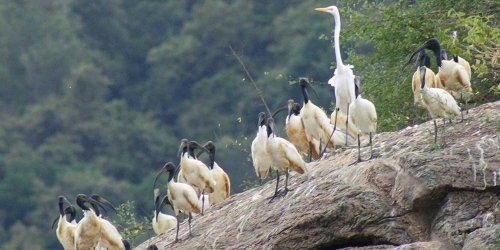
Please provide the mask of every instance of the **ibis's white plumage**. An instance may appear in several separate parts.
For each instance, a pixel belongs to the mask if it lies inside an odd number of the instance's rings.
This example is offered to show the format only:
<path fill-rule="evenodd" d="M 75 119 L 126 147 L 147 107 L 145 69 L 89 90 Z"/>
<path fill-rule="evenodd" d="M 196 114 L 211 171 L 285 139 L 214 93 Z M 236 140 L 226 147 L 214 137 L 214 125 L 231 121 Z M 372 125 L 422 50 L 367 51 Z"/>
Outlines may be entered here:
<path fill-rule="evenodd" d="M 259 115 L 259 119 L 258 130 L 256 136 L 252 142 L 251 147 L 251 152 L 253 165 L 257 176 L 261 179 L 267 178 L 269 171 L 271 167 L 271 160 L 269 154 L 267 150 L 267 129 L 265 123 L 265 113 L 261 112 Z"/>
<path fill-rule="evenodd" d="M 176 217 L 159 212 L 158 217 L 158 219 L 156 219 L 156 213 L 152 212 L 154 213 L 154 218 L 153 216 L 152 223 L 153 231 L 158 235 L 165 233 L 168 230 L 172 228 L 176 227 L 177 221 Z"/>

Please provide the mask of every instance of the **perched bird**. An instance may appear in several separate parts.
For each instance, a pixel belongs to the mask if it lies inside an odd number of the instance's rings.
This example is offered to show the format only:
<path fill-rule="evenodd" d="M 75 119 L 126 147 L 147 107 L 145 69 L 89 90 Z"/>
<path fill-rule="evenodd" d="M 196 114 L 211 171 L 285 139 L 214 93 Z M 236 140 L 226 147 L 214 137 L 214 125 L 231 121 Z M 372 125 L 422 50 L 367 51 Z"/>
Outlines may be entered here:
<path fill-rule="evenodd" d="M 301 156 L 298 152 L 294 145 L 288 141 L 282 138 L 278 137 L 273 133 L 274 127 L 274 118 L 268 118 L 267 121 L 267 149 L 272 161 L 272 167 L 276 170 L 277 174 L 277 181 L 276 186 L 275 193 L 273 197 L 277 196 L 278 192 L 279 178 L 279 171 L 285 171 L 286 173 L 285 185 L 284 194 L 285 194 L 289 191 L 288 187 L 288 181 L 289 175 L 288 171 L 289 169 L 301 174 L 306 173 L 306 164 L 303 160 Z"/>
<path fill-rule="evenodd" d="M 98 244 L 100 239 L 101 229 L 101 224 L 98 215 L 96 215 L 95 211 L 86 205 L 87 204 L 95 205 L 96 206 L 100 205 L 99 202 L 83 194 L 79 194 L 76 198 L 76 202 L 78 206 L 82 209 L 84 216 L 79 222 L 76 227 L 75 232 L 75 243 L 74 248 L 77 250 L 93 250 Z"/>
<path fill-rule="evenodd" d="M 461 93 L 462 96 L 465 93 L 471 94 L 472 92 L 471 84 L 470 80 L 470 76 L 466 69 L 461 65 L 453 60 L 442 60 L 441 52 L 442 50 L 439 42 L 436 38 L 432 38 L 428 40 L 421 46 L 411 55 L 410 60 L 412 60 L 415 55 L 421 51 L 425 49 L 429 49 L 433 51 L 436 56 L 437 64 L 439 68 L 437 75 L 436 73 L 439 82 L 448 92 L 457 94 L 457 93 Z"/>
<path fill-rule="evenodd" d="M 426 83 L 428 87 L 433 88 L 437 88 L 439 84 L 439 78 L 436 78 L 435 74 L 430 68 L 430 57 L 426 54 L 424 50 L 419 53 L 419 57 L 417 60 L 417 68 L 412 77 L 412 90 L 414 98 L 414 105 L 418 107 L 425 108 L 422 100 L 420 92 L 421 88 L 421 80 L 420 75 L 419 66 L 426 66 L 427 70 L 426 75 Z"/>
<path fill-rule="evenodd" d="M 336 66 L 333 77 L 328 81 L 329 84 L 335 87 L 335 91 L 336 107 L 338 107 L 340 111 L 346 114 L 346 131 L 348 131 L 349 125 L 349 105 L 353 102 L 355 98 L 354 93 L 354 75 L 352 70 L 353 66 L 351 65 L 344 65 L 341 58 L 339 40 L 341 25 L 339 12 L 337 6 L 331 6 L 324 8 L 316 8 L 315 11 L 325 12 L 333 15 L 334 19 L 334 38 L 333 36 L 335 50 Z M 345 141 L 346 145 L 348 141 L 347 132 Z"/>
<path fill-rule="evenodd" d="M 443 118 L 445 127 L 446 122 L 445 119 L 455 116 L 460 114 L 460 109 L 457 104 L 455 100 L 449 93 L 442 89 L 436 88 L 430 88 L 426 87 L 425 80 L 425 75 L 427 71 L 425 66 L 422 66 L 419 68 L 420 72 L 422 81 L 421 86 L 421 92 L 422 98 L 424 105 L 430 114 L 434 121 L 435 131 L 434 143 L 438 142 L 437 141 L 437 124 L 435 119 L 439 117 Z M 445 140 L 443 136 L 443 141 Z"/>
<path fill-rule="evenodd" d="M 360 146 L 360 134 L 369 134 L 370 154 L 370 160 L 373 156 L 372 151 L 372 133 L 376 133 L 377 121 L 377 115 L 375 107 L 373 103 L 368 100 L 361 97 L 360 92 L 360 78 L 356 76 L 355 79 L 355 94 L 356 98 L 350 105 L 350 113 L 351 119 L 356 126 L 360 130 L 357 136 L 358 140 L 358 161 L 361 161 Z"/>
<path fill-rule="evenodd" d="M 288 138 L 291 143 L 297 148 L 298 152 L 302 155 L 308 155 L 309 143 L 305 131 L 303 122 L 300 116 L 301 107 L 299 103 L 295 103 L 293 99 L 290 99 L 287 106 L 288 110 L 288 114 L 286 118 L 285 129 Z M 318 157 L 317 152 L 314 150 L 312 151 L 316 154 L 311 158 L 317 159 Z"/>
<path fill-rule="evenodd" d="M 92 204 L 93 208 L 95 212 L 98 217 L 101 227 L 100 238 L 98 246 L 105 249 L 112 250 L 126 250 L 130 249 L 130 245 L 127 241 L 123 239 L 116 227 L 110 222 L 102 217 L 97 204 Z M 91 196 L 93 200 L 97 200 L 99 204 L 104 204 L 116 211 L 113 205 L 108 201 L 101 196 L 96 194 Z"/>
<path fill-rule="evenodd" d="M 251 147 L 251 153 L 253 165 L 257 176 L 259 176 L 261 183 L 263 179 L 267 178 L 269 171 L 271 167 L 271 162 L 270 157 L 267 150 L 267 128 L 266 123 L 267 117 L 264 112 L 260 112 L 258 116 L 258 128 L 256 136 L 252 142 Z"/>
<path fill-rule="evenodd" d="M 152 220 L 152 225 L 154 232 L 158 235 L 165 233 L 168 230 L 172 228 L 176 227 L 177 221 L 176 217 L 162 213 L 161 210 L 165 205 L 171 205 L 173 210 L 173 208 L 172 204 L 168 201 L 168 196 L 164 196 L 164 197 L 161 202 L 160 199 L 160 193 L 159 189 L 155 189 L 154 191 L 155 201 L 155 207 L 154 216 Z"/>
<path fill-rule="evenodd" d="M 211 169 L 210 171 L 214 179 L 216 184 L 214 187 L 214 192 L 208 194 L 211 204 L 216 204 L 230 197 L 230 181 L 229 177 L 225 171 L 215 162 L 215 149 L 216 151 L 215 144 L 211 141 L 207 141 L 203 146 L 209 153 L 209 163 L 208 167 Z M 207 151 L 200 151 L 198 156 L 202 153 Z"/>
<path fill-rule="evenodd" d="M 167 162 L 164 166 L 158 173 L 155 178 L 154 185 L 155 187 L 158 177 L 164 173 L 169 173 L 167 189 L 168 193 L 167 192 L 168 199 L 172 205 L 176 216 L 177 220 L 176 243 L 178 241 L 179 225 L 179 211 L 183 211 L 184 214 L 188 214 L 189 234 L 191 237 L 191 227 L 192 213 L 201 213 L 201 208 L 198 204 L 198 197 L 195 190 L 191 185 L 184 183 L 175 182 L 174 178 L 175 168 L 174 164 L 171 162 Z"/>
<path fill-rule="evenodd" d="M 345 134 L 339 131 L 334 131 L 326 114 L 323 110 L 311 102 L 308 95 L 307 88 L 311 86 L 307 79 L 303 78 L 300 78 L 299 82 L 304 100 L 304 103 L 300 112 L 300 116 L 304 125 L 304 129 L 309 145 L 311 153 L 310 154 L 311 156 L 316 155 L 320 156 L 322 149 L 321 147 L 333 149 L 337 146 L 345 143 L 344 138 Z"/>
<path fill-rule="evenodd" d="M 189 151 L 197 149 L 197 148 L 206 151 L 210 155 L 212 154 L 201 145 L 194 141 L 188 141 L 187 139 L 183 139 L 180 146 L 179 151 L 179 155 L 181 155 L 180 166 L 182 175 L 182 179 L 187 183 L 196 187 L 202 190 L 202 194 L 214 192 L 216 184 L 216 182 L 211 173 L 208 167 L 202 162 L 189 156 Z M 203 209 L 201 213 L 203 215 Z"/>
<path fill-rule="evenodd" d="M 67 198 L 63 196 L 59 196 L 58 199 L 59 212 L 60 216 L 53 221 L 52 228 L 53 228 L 56 221 L 58 220 L 58 226 L 57 224 L 56 234 L 59 241 L 65 250 L 75 249 L 74 239 L 76 227 L 76 224 L 71 223 L 74 219 L 74 212 L 76 212 L 71 204 L 67 199 Z M 64 202 L 66 202 L 71 206 L 64 209 Z M 72 218 L 68 218 L 65 214 L 70 214 Z"/>

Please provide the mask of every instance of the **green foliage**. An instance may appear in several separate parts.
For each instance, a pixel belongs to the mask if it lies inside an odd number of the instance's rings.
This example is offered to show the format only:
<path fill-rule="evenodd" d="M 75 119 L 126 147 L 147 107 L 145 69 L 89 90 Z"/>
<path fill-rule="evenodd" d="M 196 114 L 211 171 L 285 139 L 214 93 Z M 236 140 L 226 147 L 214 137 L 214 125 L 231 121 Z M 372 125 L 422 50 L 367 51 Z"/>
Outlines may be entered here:
<path fill-rule="evenodd" d="M 133 201 L 129 201 L 122 203 L 117 209 L 117 219 L 112 221 L 113 225 L 115 225 L 124 239 L 128 240 L 132 245 L 136 245 L 136 243 L 141 243 L 137 240 L 143 240 L 148 236 L 148 231 L 152 230 L 151 226 L 151 221 L 145 217 L 141 219 L 138 218 L 135 212 L 135 207 Z"/>

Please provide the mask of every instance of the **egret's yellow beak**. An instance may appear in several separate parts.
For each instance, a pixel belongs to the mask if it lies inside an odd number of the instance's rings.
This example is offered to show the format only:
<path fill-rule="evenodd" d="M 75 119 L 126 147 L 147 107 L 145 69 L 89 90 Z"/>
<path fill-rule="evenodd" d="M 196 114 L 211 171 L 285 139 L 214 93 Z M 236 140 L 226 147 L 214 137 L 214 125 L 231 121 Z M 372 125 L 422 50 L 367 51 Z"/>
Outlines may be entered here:
<path fill-rule="evenodd" d="M 315 11 L 325 12 L 329 13 L 329 12 L 328 8 L 315 8 Z"/>

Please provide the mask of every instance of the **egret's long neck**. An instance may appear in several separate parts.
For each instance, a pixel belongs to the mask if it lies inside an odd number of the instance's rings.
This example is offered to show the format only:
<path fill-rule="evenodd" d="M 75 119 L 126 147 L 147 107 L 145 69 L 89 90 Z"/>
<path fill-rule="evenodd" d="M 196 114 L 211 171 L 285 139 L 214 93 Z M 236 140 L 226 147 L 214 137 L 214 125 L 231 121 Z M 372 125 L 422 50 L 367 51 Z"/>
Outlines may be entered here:
<path fill-rule="evenodd" d="M 334 43 L 336 60 L 337 68 L 344 65 L 343 64 L 340 52 L 339 39 L 341 26 L 339 14 L 337 13 L 338 14 L 333 14 L 334 18 Z"/>

